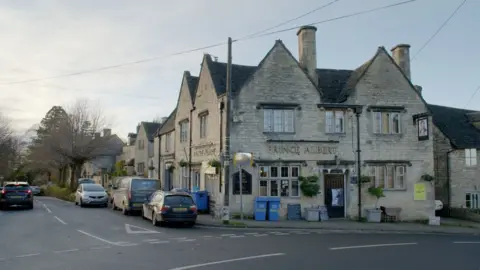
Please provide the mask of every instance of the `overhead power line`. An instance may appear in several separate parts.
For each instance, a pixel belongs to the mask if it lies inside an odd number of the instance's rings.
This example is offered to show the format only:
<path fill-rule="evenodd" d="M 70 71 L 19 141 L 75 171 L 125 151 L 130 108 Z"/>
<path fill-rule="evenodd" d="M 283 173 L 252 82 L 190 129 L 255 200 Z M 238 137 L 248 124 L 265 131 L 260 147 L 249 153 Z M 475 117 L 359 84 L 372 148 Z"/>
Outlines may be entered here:
<path fill-rule="evenodd" d="M 341 0 L 335 0 L 328 3 L 314 9 L 308 12 L 294 18 L 288 20 L 276 25 L 262 30 L 251 34 L 241 38 L 238 40 L 254 37 L 258 35 L 274 29 L 292 22 L 304 17 L 321 10 Z"/>
<path fill-rule="evenodd" d="M 473 93 L 469 100 L 466 104 L 464 108 L 466 109 L 466 108 L 474 98 L 476 95 L 480 90 L 480 84 Z"/>
<path fill-rule="evenodd" d="M 411 61 L 415 60 L 416 58 L 423 50 L 436 36 L 448 23 L 455 15 L 466 2 L 468 0 L 463 0 L 452 13 L 442 24 L 434 33 L 420 48 L 413 57 Z"/>
<path fill-rule="evenodd" d="M 134 65 L 166 58 L 173 56 L 181 55 L 189 53 L 203 50 L 216 47 L 222 46 L 227 44 L 227 42 L 223 42 L 210 45 L 187 50 L 181 51 L 174 53 L 166 55 L 143 59 L 140 60 L 113 65 L 101 67 L 93 69 L 47 77 L 23 80 L 10 82 L 0 83 L 0 86 L 6 85 L 10 85 L 28 83 L 48 80 L 81 75 L 85 74 L 94 73 L 126 66 Z M 410 3 L 417 1 L 418 0 L 410 0 L 401 2 L 367 10 L 337 17 L 329 19 L 308 24 L 306 25 L 317 25 L 338 20 L 349 18 L 369 13 L 402 5 Z M 300 26 L 293 27 L 284 29 L 270 32 L 248 38 L 234 39 L 233 42 L 241 41 L 246 40 L 263 37 L 275 34 L 298 29 Z"/>

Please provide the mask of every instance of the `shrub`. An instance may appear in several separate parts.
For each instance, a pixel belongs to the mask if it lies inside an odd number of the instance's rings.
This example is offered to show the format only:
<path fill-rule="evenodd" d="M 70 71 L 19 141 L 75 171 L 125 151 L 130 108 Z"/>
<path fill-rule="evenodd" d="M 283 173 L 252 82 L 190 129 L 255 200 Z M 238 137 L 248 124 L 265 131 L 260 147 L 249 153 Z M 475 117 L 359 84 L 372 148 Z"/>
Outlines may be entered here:
<path fill-rule="evenodd" d="M 56 185 L 52 185 L 45 188 L 45 195 L 68 201 L 72 201 L 72 203 L 75 199 L 75 194 L 71 192 L 69 188 L 63 188 Z"/>

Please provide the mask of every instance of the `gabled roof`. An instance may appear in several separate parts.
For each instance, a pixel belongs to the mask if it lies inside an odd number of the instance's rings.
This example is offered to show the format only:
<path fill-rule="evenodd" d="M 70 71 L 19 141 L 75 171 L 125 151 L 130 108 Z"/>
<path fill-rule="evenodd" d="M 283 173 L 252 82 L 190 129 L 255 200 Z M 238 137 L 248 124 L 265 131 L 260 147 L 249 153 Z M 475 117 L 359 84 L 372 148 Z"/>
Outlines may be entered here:
<path fill-rule="evenodd" d="M 161 126 L 162 125 L 158 123 L 148 122 L 141 122 L 141 125 L 144 127 L 146 135 L 149 141 L 153 141 L 154 137 L 154 135 L 156 132 Z"/>
<path fill-rule="evenodd" d="M 437 105 L 429 104 L 428 106 L 432 114 L 433 122 L 450 141 L 451 144 L 456 148 L 464 149 L 465 148 L 480 148 L 480 130 L 475 127 L 470 120 L 467 114 L 477 112 L 474 111 Z"/>
<path fill-rule="evenodd" d="M 192 103 L 193 104 L 195 100 L 196 95 L 196 91 L 199 80 L 199 77 L 193 76 L 191 75 L 189 71 L 185 71 L 184 74 L 185 80 L 186 78 L 187 85 Z"/>
<path fill-rule="evenodd" d="M 115 156 L 121 154 L 122 150 L 122 149 L 125 144 L 116 134 L 112 134 L 114 135 L 105 136 L 93 139 L 90 144 L 93 148 L 93 149 L 90 154 L 92 156 Z"/>
<path fill-rule="evenodd" d="M 175 118 L 177 109 L 176 107 L 168 117 L 167 120 L 166 120 L 158 131 L 157 133 L 158 135 L 162 135 L 164 134 L 172 131 L 175 130 Z"/>
<path fill-rule="evenodd" d="M 212 61 L 210 55 L 206 55 L 206 59 L 207 63 L 212 79 L 217 95 L 218 96 L 222 95 L 226 93 L 226 81 L 227 67 L 227 63 Z M 238 91 L 255 71 L 257 67 L 255 66 L 248 66 L 242 65 L 232 64 L 232 92 Z"/>

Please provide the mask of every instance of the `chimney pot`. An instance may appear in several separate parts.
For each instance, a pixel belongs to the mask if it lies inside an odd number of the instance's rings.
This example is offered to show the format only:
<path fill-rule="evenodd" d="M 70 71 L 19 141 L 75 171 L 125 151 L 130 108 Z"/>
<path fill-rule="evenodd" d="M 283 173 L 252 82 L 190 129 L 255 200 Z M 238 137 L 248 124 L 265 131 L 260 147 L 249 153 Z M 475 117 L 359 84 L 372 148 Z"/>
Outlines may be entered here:
<path fill-rule="evenodd" d="M 392 55 L 393 58 L 396 63 L 401 69 L 409 80 L 411 81 L 410 55 L 409 51 L 410 49 L 410 45 L 406 44 L 398 44 L 391 49 Z"/>
<path fill-rule="evenodd" d="M 422 94 L 423 87 L 418 85 L 414 85 L 415 88 L 420 95 Z"/>
<path fill-rule="evenodd" d="M 315 26 L 307 25 L 300 28 L 297 33 L 298 38 L 299 56 L 299 62 L 301 67 L 306 71 L 309 76 L 314 82 L 317 86 L 318 82 L 318 78 L 316 70 L 317 68 L 316 42 L 316 33 L 317 29 Z"/>
<path fill-rule="evenodd" d="M 103 136 L 106 137 L 111 135 L 111 129 L 103 129 Z"/>

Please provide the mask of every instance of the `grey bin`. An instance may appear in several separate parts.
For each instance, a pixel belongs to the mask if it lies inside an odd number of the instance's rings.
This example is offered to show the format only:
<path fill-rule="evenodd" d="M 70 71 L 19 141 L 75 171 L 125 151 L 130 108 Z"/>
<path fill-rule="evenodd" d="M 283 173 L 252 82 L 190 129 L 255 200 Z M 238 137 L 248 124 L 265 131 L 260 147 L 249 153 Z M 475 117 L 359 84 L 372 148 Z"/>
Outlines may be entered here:
<path fill-rule="evenodd" d="M 304 208 L 305 214 L 305 220 L 307 221 L 318 222 L 320 219 L 320 214 L 319 216 L 320 210 L 319 208 Z"/>
<path fill-rule="evenodd" d="M 320 211 L 319 215 L 320 221 L 325 221 L 329 220 L 329 217 L 327 208 L 325 206 L 321 206 L 319 209 Z"/>

